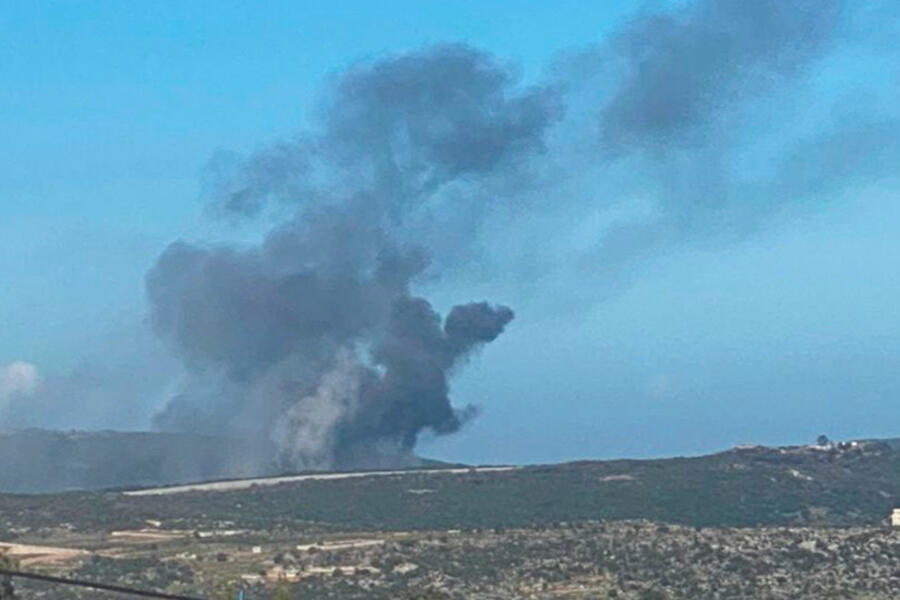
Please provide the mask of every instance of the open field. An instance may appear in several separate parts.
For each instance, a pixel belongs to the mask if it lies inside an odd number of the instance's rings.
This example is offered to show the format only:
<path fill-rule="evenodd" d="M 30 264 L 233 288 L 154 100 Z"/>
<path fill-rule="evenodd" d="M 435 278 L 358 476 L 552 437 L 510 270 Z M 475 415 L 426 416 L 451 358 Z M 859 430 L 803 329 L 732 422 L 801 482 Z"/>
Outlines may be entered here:
<path fill-rule="evenodd" d="M 0 541 L 0 554 L 5 554 L 17 560 L 21 565 L 26 566 L 57 564 L 63 563 L 87 556 L 89 552 L 75 548 L 44 546 L 13 543 L 7 543 Z"/>

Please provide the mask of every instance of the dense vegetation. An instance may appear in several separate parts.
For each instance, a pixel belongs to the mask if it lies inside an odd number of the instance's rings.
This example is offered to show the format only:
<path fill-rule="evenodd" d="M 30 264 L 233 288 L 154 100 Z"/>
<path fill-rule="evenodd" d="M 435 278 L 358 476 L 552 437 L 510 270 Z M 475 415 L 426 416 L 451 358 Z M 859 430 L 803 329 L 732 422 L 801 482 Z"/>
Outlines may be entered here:
<path fill-rule="evenodd" d="M 90 580 L 218 597 L 239 585 L 249 586 L 255 599 L 307 597 L 431 599 L 531 597 L 614 598 L 621 600 L 658 600 L 668 598 L 812 598 L 887 599 L 900 583 L 900 532 L 880 526 L 900 495 L 900 448 L 887 442 L 778 448 L 743 448 L 703 457 L 656 460 L 589 461 L 492 472 L 407 472 L 393 475 L 305 481 L 230 491 L 128 496 L 116 490 L 39 495 L 0 495 L 0 540 L 86 550 L 74 559 L 44 567 Z M 15 586 L 23 597 L 70 600 L 108 596 L 24 580 Z"/>
<path fill-rule="evenodd" d="M 704 457 L 659 460 L 586 462 L 524 468 L 508 472 L 451 474 L 411 473 L 393 476 L 305 482 L 227 492 L 196 492 L 161 496 L 127 497 L 115 492 L 70 493 L 55 495 L 0 495 L 0 529 L 10 531 L 11 525 L 52 528 L 66 522 L 76 530 L 109 530 L 142 527 L 145 520 L 165 515 L 166 528 L 192 528 L 211 521 L 230 522 L 241 528 L 295 531 L 326 530 L 390 530 L 512 527 L 566 521 L 632 519 L 642 518 L 694 526 L 736 526 L 809 524 L 842 525 L 881 523 L 900 496 L 900 453 L 886 444 L 872 443 L 860 449 L 753 449 L 732 451 Z"/>
<path fill-rule="evenodd" d="M 819 600 L 826 598 L 869 600 L 895 598 L 900 581 L 898 565 L 900 534 L 885 528 L 855 529 L 794 528 L 790 529 L 699 529 L 642 522 L 589 523 L 439 536 L 426 536 L 367 549 L 295 557 L 300 571 L 312 561 L 333 565 L 370 565 L 379 571 L 378 577 L 341 567 L 340 573 L 309 576 L 293 586 L 294 598 L 388 599 L 413 597 L 454 598 L 614 598 L 620 600 L 728 599 Z"/>

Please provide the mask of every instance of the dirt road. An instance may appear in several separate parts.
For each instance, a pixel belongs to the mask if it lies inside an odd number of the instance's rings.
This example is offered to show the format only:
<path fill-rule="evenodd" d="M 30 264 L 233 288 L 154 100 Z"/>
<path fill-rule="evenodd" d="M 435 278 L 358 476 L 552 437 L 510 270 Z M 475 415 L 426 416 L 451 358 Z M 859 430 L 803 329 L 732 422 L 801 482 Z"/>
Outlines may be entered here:
<path fill-rule="evenodd" d="M 484 473 L 509 471 L 521 468 L 513 466 L 502 466 L 500 467 L 483 467 L 440 469 L 426 469 L 329 473 L 309 474 L 303 475 L 259 478 L 213 482 L 126 491 L 122 493 L 127 496 L 140 496 L 163 495 L 203 491 L 231 491 L 247 489 L 256 486 L 267 486 L 306 481 L 335 480 L 365 477 L 379 477 L 395 475 L 414 474 L 447 475 L 473 472 Z"/>
<path fill-rule="evenodd" d="M 56 564 L 83 557 L 90 553 L 86 551 L 77 549 L 9 543 L 0 542 L 0 553 L 6 553 L 10 556 L 18 560 L 23 566 L 42 564 Z"/>

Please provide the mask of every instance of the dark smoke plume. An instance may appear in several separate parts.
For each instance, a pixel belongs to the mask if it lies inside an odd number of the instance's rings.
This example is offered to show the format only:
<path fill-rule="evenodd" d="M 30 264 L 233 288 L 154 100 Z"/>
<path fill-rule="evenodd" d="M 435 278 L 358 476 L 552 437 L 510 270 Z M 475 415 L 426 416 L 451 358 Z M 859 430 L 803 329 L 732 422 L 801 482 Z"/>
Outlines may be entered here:
<path fill-rule="evenodd" d="M 67 374 L 47 373 L 24 359 L 0 365 L 0 428 L 143 428 L 153 413 L 156 428 L 190 435 L 91 436 L 33 433 L 0 435 L 0 487 L 29 491 L 91 486 L 138 485 L 255 474 L 275 468 L 318 468 L 410 464 L 421 432 L 450 433 L 464 424 L 477 409 L 451 400 L 452 378 L 478 349 L 498 337 L 514 317 L 510 308 L 484 303 L 460 304 L 441 317 L 422 294 L 439 277 L 444 290 L 474 285 L 514 291 L 520 313 L 538 318 L 529 343 L 551 354 L 559 349 L 565 326 L 645 273 L 648 264 L 684 250 L 729 248 L 761 231 L 783 227 L 790 233 L 811 212 L 851 196 L 858 203 L 895 193 L 900 155 L 900 114 L 897 101 L 897 3 L 836 0 L 678 0 L 640 11 L 588 48 L 571 49 L 551 62 L 544 85 L 527 86 L 490 54 L 462 45 L 443 45 L 353 65 L 333 79 L 305 131 L 245 155 L 219 151 L 205 173 L 208 215 L 226 226 L 266 228 L 258 243 L 240 245 L 179 241 L 169 245 L 146 275 L 150 325 L 180 363 L 130 328 L 83 351 L 83 364 Z"/>
<path fill-rule="evenodd" d="M 822 119 L 805 126 L 796 99 L 809 97 L 803 86 L 845 37 L 851 5 L 838 0 L 699 0 L 664 11 L 639 13 L 601 44 L 559 62 L 551 85 L 527 87 L 488 54 L 462 45 L 439 46 L 350 67 L 329 87 L 311 130 L 243 157 L 221 152 L 210 162 L 207 180 L 211 212 L 237 223 L 262 216 L 278 222 L 257 246 L 215 246 L 175 242 L 146 275 L 152 327 L 177 350 L 187 370 L 181 389 L 155 420 L 161 430 L 225 433 L 259 441 L 261 461 L 277 455 L 287 466 L 319 468 L 411 462 L 417 438 L 425 430 L 441 434 L 457 430 L 474 409 L 453 407 L 449 379 L 473 351 L 496 338 L 514 316 L 509 308 L 480 303 L 455 306 L 443 320 L 414 289 L 427 277 L 460 259 L 446 254 L 484 237 L 516 236 L 517 212 L 539 214 L 540 229 L 516 255 L 546 253 L 545 273 L 588 263 L 578 285 L 597 283 L 592 301 L 609 293 L 610 283 L 640 260 L 693 243 L 743 238 L 773 221 L 786 210 L 823 202 L 846 186 L 892 173 L 899 151 L 895 111 L 842 120 L 825 110 Z M 590 243 L 568 246 L 570 236 L 590 237 Z M 497 206 L 503 223 L 488 222 Z M 566 229 L 550 232 L 554 218 Z"/>
<path fill-rule="evenodd" d="M 607 226 L 587 262 L 590 270 L 611 289 L 610 282 L 636 272 L 635 263 L 687 246 L 742 239 L 775 221 L 780 215 L 808 204 L 821 205 L 856 177 L 861 160 L 835 141 L 856 136 L 859 129 L 874 131 L 884 119 L 870 116 L 871 128 L 857 118 L 843 123 L 826 112 L 815 126 L 804 128 L 801 102 L 822 102 L 822 98 L 809 98 L 805 86 L 834 49 L 847 41 L 850 6 L 842 0 L 696 0 L 665 11 L 641 13 L 629 20 L 602 44 L 578 54 L 561 78 L 575 82 L 573 67 L 588 75 L 576 93 L 582 100 L 596 98 L 594 127 L 580 126 L 594 133 L 591 150 L 596 153 L 584 169 L 599 178 L 616 168 L 632 175 L 617 191 L 620 197 L 637 197 L 647 202 L 649 214 Z M 882 132 L 862 142 L 867 146 L 862 162 L 885 163 L 885 156 L 897 157 L 896 143 L 877 148 Z M 747 164 L 760 169 L 760 173 L 747 177 Z M 834 157 L 853 167 L 835 169 Z"/>
<path fill-rule="evenodd" d="M 722 124 L 719 120 L 729 107 L 764 94 L 779 84 L 802 74 L 811 62 L 820 58 L 839 30 L 842 0 L 700 0 L 673 12 L 645 14 L 629 22 L 611 41 L 614 56 L 609 59 L 622 62 L 621 82 L 601 113 L 603 142 L 612 149 L 636 148 L 659 152 L 702 143 Z"/>
<path fill-rule="evenodd" d="M 181 242 L 172 243 L 146 277 L 152 326 L 177 349 L 189 371 L 182 390 L 155 419 L 159 429 L 237 433 L 274 444 L 282 463 L 299 469 L 409 462 L 418 436 L 425 429 L 441 434 L 456 431 L 473 409 L 457 409 L 450 402 L 448 376 L 478 347 L 495 339 L 514 316 L 509 308 L 478 303 L 455 306 L 443 322 L 427 300 L 412 293 L 411 285 L 429 269 L 429 251 L 414 225 L 417 216 L 440 206 L 445 189 L 460 185 L 473 194 L 490 178 L 507 177 L 526 168 L 530 158 L 543 151 L 545 131 L 558 114 L 558 101 L 551 89 L 519 89 L 514 77 L 485 53 L 453 44 L 350 68 L 334 85 L 322 115 L 321 130 L 259 152 L 242 162 L 221 155 L 211 166 L 212 201 L 217 210 L 236 217 L 252 217 L 272 205 L 291 208 L 296 213 L 272 230 L 258 247 L 204 247 Z"/>

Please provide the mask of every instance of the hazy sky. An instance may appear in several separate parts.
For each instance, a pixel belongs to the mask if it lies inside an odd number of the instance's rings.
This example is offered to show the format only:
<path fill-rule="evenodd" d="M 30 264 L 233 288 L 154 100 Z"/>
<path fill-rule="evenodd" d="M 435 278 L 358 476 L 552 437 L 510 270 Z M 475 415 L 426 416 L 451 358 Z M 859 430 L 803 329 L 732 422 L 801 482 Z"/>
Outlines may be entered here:
<path fill-rule="evenodd" d="M 656 47 L 681 56 L 685 77 L 669 81 L 650 99 L 683 107 L 698 128 L 651 139 L 635 105 L 648 101 L 635 77 L 653 78 L 652 68 L 618 80 L 607 74 L 654 36 L 651 25 L 628 28 L 640 10 L 663 10 L 663 3 L 478 1 L 301 3 L 201 2 L 0 2 L 0 366 L 23 361 L 36 366 L 45 381 L 69 382 L 62 389 L 91 390 L 85 398 L 49 395 L 28 425 L 145 428 L 170 393 L 177 366 L 145 330 L 144 275 L 168 243 L 178 238 L 253 241 L 261 230 L 209 219 L 202 193 L 202 168 L 216 151 L 251 152 L 303 130 L 316 110 L 319 91 L 349 64 L 446 42 L 463 42 L 489 52 L 530 82 L 568 85 L 567 116 L 550 139 L 552 161 L 538 177 L 557 178 L 520 211 L 488 215 L 479 245 L 445 259 L 452 267 L 421 283 L 442 310 L 459 301 L 492 299 L 516 308 L 517 320 L 454 380 L 452 397 L 458 405 L 477 404 L 482 414 L 457 435 L 422 439 L 420 453 L 445 459 L 485 463 L 701 453 L 740 443 L 799 444 L 823 432 L 835 438 L 900 435 L 900 314 L 898 310 L 900 239 L 899 164 L 897 18 L 889 3 L 847 16 L 832 37 L 773 65 L 755 55 L 757 39 L 726 45 L 743 68 L 730 80 L 722 72 L 732 61 L 706 63 L 705 46 L 677 33 Z M 708 196 L 730 197 L 729 209 L 696 216 Z M 603 123 L 595 137 L 576 123 Z M 711 89 L 697 99 L 678 87 Z M 611 154 L 599 168 L 586 156 Z"/>

